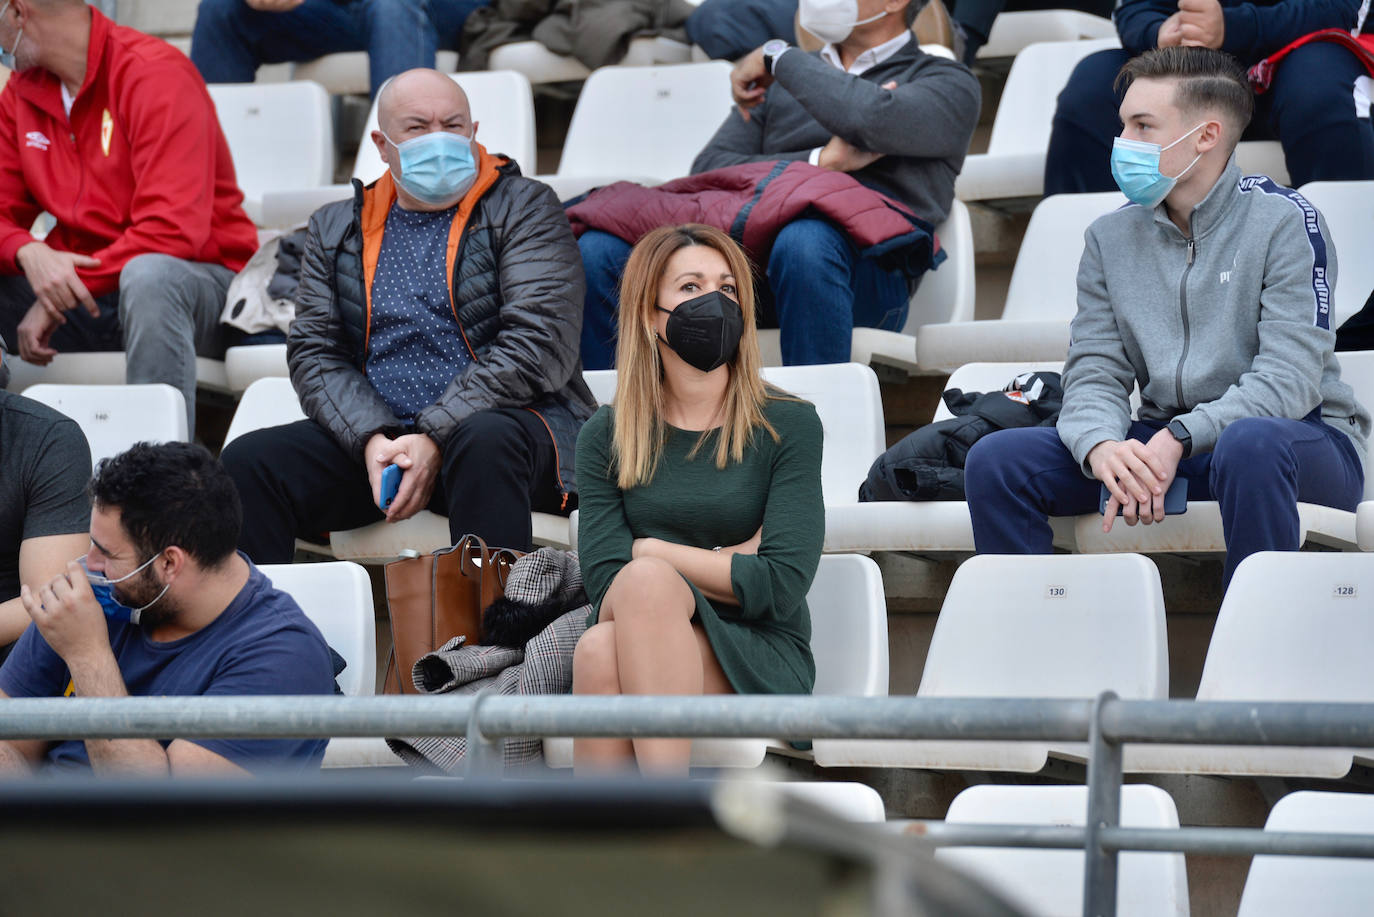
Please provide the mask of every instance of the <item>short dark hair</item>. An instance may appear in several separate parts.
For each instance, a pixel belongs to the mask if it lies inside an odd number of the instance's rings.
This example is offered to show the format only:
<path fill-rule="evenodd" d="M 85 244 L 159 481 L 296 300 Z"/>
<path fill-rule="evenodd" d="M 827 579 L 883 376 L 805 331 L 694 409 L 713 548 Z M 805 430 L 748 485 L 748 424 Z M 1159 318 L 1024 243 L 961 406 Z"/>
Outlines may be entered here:
<path fill-rule="evenodd" d="M 98 462 L 88 489 L 96 506 L 120 509 L 121 524 L 143 560 L 174 545 L 180 547 L 203 567 L 216 568 L 235 552 L 241 526 L 242 510 L 236 487 L 218 460 L 200 445 L 179 442 L 165 443 L 139 442 L 126 451 Z"/>
<path fill-rule="evenodd" d="M 1170 46 L 1150 50 L 1127 61 L 1116 78 L 1115 87 L 1118 95 L 1123 95 L 1137 79 L 1172 80 L 1176 83 L 1174 104 L 1186 112 L 1216 111 L 1230 121 L 1233 133 L 1230 139 L 1233 146 L 1248 125 L 1253 114 L 1254 98 L 1245 70 L 1231 55 L 1210 48 Z"/>

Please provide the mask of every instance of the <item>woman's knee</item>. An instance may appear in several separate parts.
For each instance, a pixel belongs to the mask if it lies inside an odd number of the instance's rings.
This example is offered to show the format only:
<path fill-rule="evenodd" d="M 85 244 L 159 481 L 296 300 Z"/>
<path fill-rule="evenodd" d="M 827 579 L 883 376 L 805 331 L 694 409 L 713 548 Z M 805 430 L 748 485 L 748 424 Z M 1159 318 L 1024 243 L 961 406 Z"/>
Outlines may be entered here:
<path fill-rule="evenodd" d="M 573 657 L 573 692 L 580 694 L 620 694 L 615 625 L 613 621 L 602 621 L 588 629 L 579 640 L 575 647 Z"/>
<path fill-rule="evenodd" d="M 681 617 L 685 610 L 689 615 L 694 605 L 691 592 L 682 577 L 671 564 L 658 558 L 644 557 L 631 560 L 617 574 L 607 592 L 603 605 L 609 604 L 616 620 Z"/>

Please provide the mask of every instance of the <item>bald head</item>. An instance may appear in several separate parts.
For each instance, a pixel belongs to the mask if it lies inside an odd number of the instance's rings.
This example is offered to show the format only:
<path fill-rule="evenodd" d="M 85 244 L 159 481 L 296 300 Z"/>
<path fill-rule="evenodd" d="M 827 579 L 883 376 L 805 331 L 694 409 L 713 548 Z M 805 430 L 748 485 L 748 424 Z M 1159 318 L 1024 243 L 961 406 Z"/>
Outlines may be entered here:
<path fill-rule="evenodd" d="M 387 81 L 379 91 L 377 101 L 379 127 L 399 142 L 413 123 L 428 125 L 415 133 L 423 133 L 438 129 L 454 130 L 460 121 L 458 132 L 470 136 L 472 119 L 468 100 L 463 90 L 450 76 L 433 69 L 417 68 L 398 74 Z"/>

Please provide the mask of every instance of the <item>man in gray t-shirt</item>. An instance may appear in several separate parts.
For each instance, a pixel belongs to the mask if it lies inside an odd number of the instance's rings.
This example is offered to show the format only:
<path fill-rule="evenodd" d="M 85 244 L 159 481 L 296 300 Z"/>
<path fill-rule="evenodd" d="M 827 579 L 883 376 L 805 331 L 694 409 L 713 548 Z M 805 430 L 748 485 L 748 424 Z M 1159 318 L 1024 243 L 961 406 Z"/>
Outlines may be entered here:
<path fill-rule="evenodd" d="M 82 555 L 87 548 L 90 507 L 86 486 L 92 469 L 88 442 L 75 422 L 51 408 L 19 395 L 0 390 L 0 648 L 13 643 L 31 621 L 18 598 L 21 581 L 37 587 L 65 570 L 67 561 Z"/>

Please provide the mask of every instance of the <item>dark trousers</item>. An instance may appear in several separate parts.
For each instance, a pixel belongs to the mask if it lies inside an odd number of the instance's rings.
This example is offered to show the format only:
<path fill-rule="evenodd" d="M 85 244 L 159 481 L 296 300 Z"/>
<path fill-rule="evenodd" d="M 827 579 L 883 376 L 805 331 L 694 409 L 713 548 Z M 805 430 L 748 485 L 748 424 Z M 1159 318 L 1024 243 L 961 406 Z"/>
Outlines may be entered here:
<path fill-rule="evenodd" d="M 361 462 L 343 449 L 325 428 L 307 419 L 293 424 L 254 431 L 234 440 L 223 450 L 222 462 L 238 488 L 244 519 L 238 546 L 256 563 L 288 563 L 293 559 L 296 537 L 316 538 L 328 532 L 353 529 L 382 520 L 383 514 L 374 503 L 371 487 Z M 490 545 L 526 550 L 531 548 L 531 510 L 558 512 L 560 505 L 554 444 L 539 416 L 523 408 L 482 411 L 463 421 L 443 446 L 441 469 L 428 508 L 447 517 L 453 542 L 471 532 L 483 537 Z"/>
<path fill-rule="evenodd" d="M 1371 126 L 1369 99 L 1357 92 L 1356 81 L 1368 73 L 1351 52 L 1331 42 L 1314 42 L 1292 51 L 1279 67 L 1269 91 L 1256 97 L 1256 110 L 1245 140 L 1279 139 L 1293 188 L 1311 181 L 1374 180 L 1374 130 Z M 1112 141 L 1121 131 L 1118 109 L 1122 99 L 1111 88 L 1118 72 L 1129 56 L 1126 51 L 1113 49 L 1092 54 L 1078 64 L 1058 99 L 1047 153 L 1044 194 L 1112 191 L 1117 187 L 1109 169 Z"/>
<path fill-rule="evenodd" d="M 1220 505 L 1227 551 L 1224 581 L 1226 586 L 1239 562 L 1256 551 L 1300 549 L 1298 501 L 1353 511 L 1363 492 L 1363 470 L 1359 454 L 1347 436 L 1319 419 L 1247 418 L 1225 427 L 1213 452 L 1193 456 L 1180 462 L 1177 474 L 1187 480 L 1189 500 L 1216 500 Z M 1047 517 L 1078 515 L 1098 511 L 1102 484 L 1085 475 L 1053 427 L 1002 430 L 975 442 L 966 459 L 965 486 L 977 552 L 992 554 L 1047 554 L 1052 552 L 1052 532 Z M 1130 426 L 1129 438 L 1146 442 L 1160 427 L 1138 421 Z"/>

